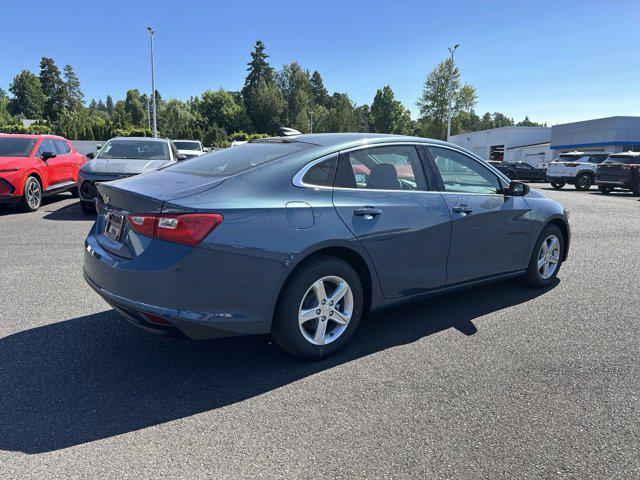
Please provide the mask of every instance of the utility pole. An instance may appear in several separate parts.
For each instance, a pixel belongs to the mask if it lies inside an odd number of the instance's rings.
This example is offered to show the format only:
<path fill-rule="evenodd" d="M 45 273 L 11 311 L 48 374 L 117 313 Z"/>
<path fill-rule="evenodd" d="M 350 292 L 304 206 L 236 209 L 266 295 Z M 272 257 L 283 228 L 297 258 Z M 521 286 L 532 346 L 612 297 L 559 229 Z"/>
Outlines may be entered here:
<path fill-rule="evenodd" d="M 313 131 L 313 110 L 311 110 L 310 117 L 310 132 L 312 135 Z"/>
<path fill-rule="evenodd" d="M 147 100 L 148 121 L 148 130 L 151 130 L 151 109 L 150 105 L 151 101 L 151 97 L 148 97 Z"/>
<path fill-rule="evenodd" d="M 452 105 L 453 83 L 453 76 L 454 56 L 454 52 L 460 45 L 456 43 L 453 47 L 449 47 L 450 57 L 451 58 L 449 74 L 450 76 L 449 80 L 448 97 L 448 113 L 447 136 L 447 141 L 449 141 L 451 134 Z"/>
<path fill-rule="evenodd" d="M 147 29 L 150 34 L 150 47 L 151 69 L 152 97 L 153 109 L 153 134 L 154 138 L 158 138 L 157 131 L 156 105 L 156 97 L 155 93 L 156 89 L 155 87 L 154 64 L 154 36 L 155 32 L 152 28 L 148 26 Z"/>

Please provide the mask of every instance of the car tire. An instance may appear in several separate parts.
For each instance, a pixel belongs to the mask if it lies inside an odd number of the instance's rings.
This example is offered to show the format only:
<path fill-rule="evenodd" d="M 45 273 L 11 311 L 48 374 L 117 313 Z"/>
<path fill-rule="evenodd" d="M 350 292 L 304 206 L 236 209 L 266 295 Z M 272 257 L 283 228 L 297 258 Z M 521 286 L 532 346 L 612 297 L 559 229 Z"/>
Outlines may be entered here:
<path fill-rule="evenodd" d="M 598 185 L 598 190 L 603 194 L 608 194 L 612 192 L 613 190 L 613 188 L 608 186 Z"/>
<path fill-rule="evenodd" d="M 332 355 L 347 343 L 356 331 L 363 312 L 364 300 L 364 292 L 359 275 L 348 263 L 335 257 L 322 255 L 302 265 L 287 282 L 281 293 L 272 325 L 272 336 L 279 346 L 297 358 L 308 360 L 317 360 Z M 331 300 L 337 292 L 340 299 L 334 305 Z"/>
<path fill-rule="evenodd" d="M 640 196 L 640 179 L 638 180 L 637 180 L 632 189 L 632 193 L 637 196 Z"/>
<path fill-rule="evenodd" d="M 525 276 L 526 283 L 535 288 L 544 288 L 553 283 L 562 265 L 565 245 L 565 239 L 560 229 L 555 224 L 549 224 L 541 232 L 535 244 Z M 547 255 L 551 246 L 551 254 Z M 552 261 L 551 258 L 555 258 L 555 262 Z M 555 239 L 558 243 L 553 243 Z M 542 247 L 545 245 L 546 249 Z M 545 271 L 545 264 L 547 268 Z"/>
<path fill-rule="evenodd" d="M 94 203 L 92 202 L 85 202 L 81 201 L 80 204 L 82 211 L 86 214 L 95 214 L 96 212 L 96 208 Z"/>
<path fill-rule="evenodd" d="M 42 202 L 42 186 L 38 179 L 33 176 L 29 176 L 25 182 L 23 195 L 20 201 L 20 206 L 23 211 L 31 212 L 37 211 L 40 207 Z"/>
<path fill-rule="evenodd" d="M 552 180 L 551 185 L 554 189 L 561 189 L 565 186 L 566 182 L 562 181 L 553 181 Z"/>
<path fill-rule="evenodd" d="M 590 189 L 594 182 L 593 178 L 590 174 L 586 173 L 582 173 L 575 179 L 575 186 L 576 190 L 581 191 L 585 191 Z"/>

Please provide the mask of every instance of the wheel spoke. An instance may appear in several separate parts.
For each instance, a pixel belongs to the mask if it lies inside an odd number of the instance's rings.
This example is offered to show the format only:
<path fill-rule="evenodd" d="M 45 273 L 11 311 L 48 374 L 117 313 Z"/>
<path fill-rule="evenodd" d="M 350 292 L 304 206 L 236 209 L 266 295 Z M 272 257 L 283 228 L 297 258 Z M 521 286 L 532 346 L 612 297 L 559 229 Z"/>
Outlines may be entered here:
<path fill-rule="evenodd" d="M 332 318 L 332 320 L 339 324 L 340 325 L 346 325 L 350 322 L 351 314 L 349 313 L 344 313 L 337 310 L 334 310 L 334 314 Z"/>
<path fill-rule="evenodd" d="M 544 267 L 543 265 L 543 270 L 542 274 L 543 278 L 547 278 L 549 274 L 549 266 L 548 262 L 545 262 Z"/>
<path fill-rule="evenodd" d="M 317 299 L 320 304 L 322 300 L 326 300 L 327 298 L 324 282 L 323 280 L 318 280 L 320 281 L 315 282 L 312 287 L 315 293 Z"/>
<path fill-rule="evenodd" d="M 546 262 L 546 259 L 547 258 L 543 257 L 538 260 L 538 269 L 542 268 Z"/>
<path fill-rule="evenodd" d="M 311 308 L 309 309 L 301 310 L 299 314 L 299 324 L 302 325 L 311 320 L 318 318 L 318 314 L 316 312 L 316 308 Z"/>
<path fill-rule="evenodd" d="M 557 255 L 551 255 L 550 259 L 550 263 L 555 264 L 559 263 L 559 256 Z"/>
<path fill-rule="evenodd" d="M 552 253 L 557 246 L 558 244 L 558 239 L 555 237 L 553 237 L 550 241 L 548 249 L 549 252 L 549 249 Z"/>
<path fill-rule="evenodd" d="M 326 327 L 327 323 L 326 321 L 322 321 L 318 318 L 316 331 L 314 337 L 314 341 L 319 345 L 323 345 L 325 342 Z"/>
<path fill-rule="evenodd" d="M 344 282 L 338 285 L 336 289 L 329 298 L 329 299 L 334 305 L 338 303 L 344 296 L 348 290 L 349 289 L 348 285 Z"/>

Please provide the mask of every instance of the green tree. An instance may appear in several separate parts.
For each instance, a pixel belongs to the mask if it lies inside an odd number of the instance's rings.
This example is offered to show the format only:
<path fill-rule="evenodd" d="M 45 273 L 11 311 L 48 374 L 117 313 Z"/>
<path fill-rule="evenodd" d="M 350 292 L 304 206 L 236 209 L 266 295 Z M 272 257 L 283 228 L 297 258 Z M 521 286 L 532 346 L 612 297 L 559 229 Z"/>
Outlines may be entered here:
<path fill-rule="evenodd" d="M 7 125 L 16 123 L 17 119 L 12 116 L 9 110 L 9 102 L 10 102 L 9 98 L 4 90 L 0 87 L 0 125 Z"/>
<path fill-rule="evenodd" d="M 46 97 L 42 90 L 40 81 L 38 77 L 27 70 L 23 70 L 22 72 L 15 76 L 8 90 L 13 94 L 13 98 L 9 102 L 9 109 L 12 114 L 23 118 L 34 119 L 39 119 L 43 118 L 43 110 L 46 99 Z"/>
<path fill-rule="evenodd" d="M 159 122 L 158 128 L 162 133 L 170 138 L 193 138 L 189 128 L 193 125 L 195 118 L 189 106 L 184 102 L 175 99 L 171 99 L 163 106 L 162 115 L 158 118 Z"/>
<path fill-rule="evenodd" d="M 439 63 L 428 75 L 423 85 L 423 91 L 417 102 L 420 114 L 419 121 L 424 132 L 433 138 L 446 139 L 448 114 L 448 100 L 450 87 L 452 94 L 452 117 L 456 117 L 462 111 L 470 111 L 477 102 L 477 96 L 475 88 L 468 84 L 462 85 L 460 78 L 460 71 L 453 61 L 449 58 Z M 457 133 L 452 130 L 452 134 Z"/>
<path fill-rule="evenodd" d="M 310 128 L 310 118 L 313 101 L 312 85 L 310 81 L 309 72 L 303 68 L 295 61 L 283 66 L 278 75 L 278 85 L 286 103 L 283 118 L 283 123 L 287 126 L 302 132 L 308 132 Z"/>
<path fill-rule="evenodd" d="M 42 90 L 47 98 L 45 102 L 43 111 L 44 117 L 48 118 L 52 121 L 55 121 L 60 113 L 67 106 L 67 98 L 66 87 L 60 72 L 53 59 L 46 57 L 42 57 L 40 64 L 40 72 L 39 76 Z"/>
<path fill-rule="evenodd" d="M 354 112 L 356 116 L 357 120 L 357 131 L 362 132 L 371 132 L 370 117 L 370 109 L 369 105 L 365 104 L 355 108 Z"/>
<path fill-rule="evenodd" d="M 388 85 L 383 88 L 377 90 L 370 112 L 370 120 L 373 131 L 382 133 L 401 134 L 405 135 L 412 133 L 412 128 L 410 114 L 408 110 L 402 106 L 401 102 L 395 99 L 392 89 Z"/>
<path fill-rule="evenodd" d="M 520 122 L 517 123 L 516 126 L 537 127 L 547 127 L 546 123 L 540 123 L 531 121 L 528 116 L 525 116 L 525 119 Z"/>
<path fill-rule="evenodd" d="M 513 126 L 514 122 L 512 118 L 510 118 L 503 114 L 499 112 L 495 112 L 492 117 L 493 128 L 499 128 L 509 126 Z"/>
<path fill-rule="evenodd" d="M 130 117 L 132 125 L 140 127 L 147 127 L 147 108 L 145 104 L 142 103 L 140 91 L 136 89 L 132 89 L 127 91 L 124 103 L 125 110 Z"/>
<path fill-rule="evenodd" d="M 242 92 L 243 99 L 247 114 L 255 130 L 260 133 L 275 133 L 279 125 L 281 116 L 286 107 L 282 94 L 275 83 L 273 70 L 267 62 L 268 56 L 265 52 L 265 47 L 262 41 L 258 40 L 251 55 L 252 59 L 248 64 L 248 72 Z"/>
<path fill-rule="evenodd" d="M 114 107 L 114 103 L 112 98 L 111 95 L 107 95 L 106 100 L 106 102 L 105 106 L 106 110 L 109 115 L 112 113 Z"/>
<path fill-rule="evenodd" d="M 310 79 L 311 89 L 312 93 L 313 101 L 316 105 L 321 105 L 326 107 L 330 106 L 331 97 L 329 95 L 324 85 L 322 77 L 318 71 L 314 71 Z"/>
<path fill-rule="evenodd" d="M 248 122 L 243 104 L 234 94 L 223 89 L 219 89 L 215 91 L 208 90 L 203 93 L 201 99 L 194 99 L 193 103 L 194 107 L 203 117 L 207 125 L 217 125 L 227 132 L 233 132 L 242 130 L 247 127 Z"/>
<path fill-rule="evenodd" d="M 63 70 L 67 101 L 67 108 L 72 110 L 79 109 L 84 105 L 84 96 L 81 90 L 81 84 L 79 79 L 72 66 L 70 65 L 66 65 Z"/>

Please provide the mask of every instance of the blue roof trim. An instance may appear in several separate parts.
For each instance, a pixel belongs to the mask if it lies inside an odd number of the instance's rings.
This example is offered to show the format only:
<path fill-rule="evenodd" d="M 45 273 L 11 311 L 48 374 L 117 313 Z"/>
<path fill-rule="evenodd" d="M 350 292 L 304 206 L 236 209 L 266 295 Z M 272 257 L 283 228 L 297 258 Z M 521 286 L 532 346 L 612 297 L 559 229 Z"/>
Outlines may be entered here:
<path fill-rule="evenodd" d="M 640 140 L 636 141 L 620 141 L 598 142 L 593 143 L 573 144 L 552 146 L 549 148 L 554 149 L 574 148 L 583 147 L 606 146 L 631 146 L 640 145 Z"/>

